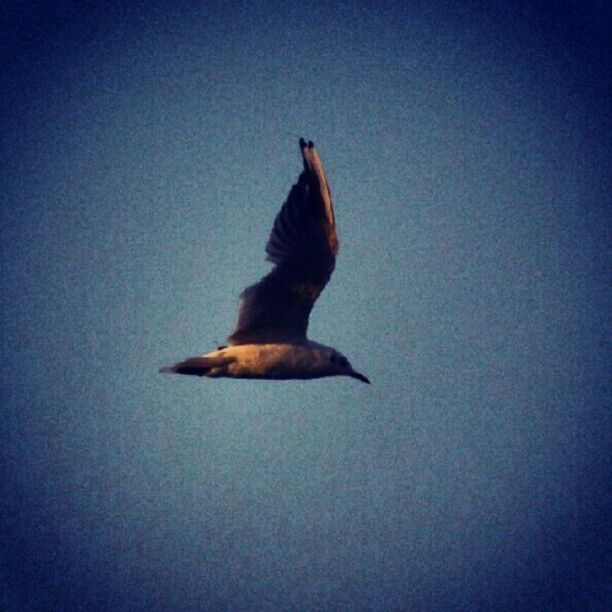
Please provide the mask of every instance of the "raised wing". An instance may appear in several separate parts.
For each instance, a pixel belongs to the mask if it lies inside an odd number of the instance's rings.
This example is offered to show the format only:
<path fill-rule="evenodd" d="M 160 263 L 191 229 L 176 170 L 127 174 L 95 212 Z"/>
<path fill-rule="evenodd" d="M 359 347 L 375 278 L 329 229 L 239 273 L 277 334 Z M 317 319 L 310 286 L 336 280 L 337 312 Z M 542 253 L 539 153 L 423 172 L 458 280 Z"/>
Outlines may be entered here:
<path fill-rule="evenodd" d="M 309 316 L 315 301 L 327 283 L 334 269 L 338 245 L 331 194 L 320 160 L 312 142 L 307 143 L 301 138 L 300 144 L 304 165 L 304 169 L 276 218 L 266 247 L 267 259 L 276 265 L 271 272 L 242 293 L 237 326 L 228 341 L 232 344 L 287 342 L 292 343 L 305 341 Z"/>

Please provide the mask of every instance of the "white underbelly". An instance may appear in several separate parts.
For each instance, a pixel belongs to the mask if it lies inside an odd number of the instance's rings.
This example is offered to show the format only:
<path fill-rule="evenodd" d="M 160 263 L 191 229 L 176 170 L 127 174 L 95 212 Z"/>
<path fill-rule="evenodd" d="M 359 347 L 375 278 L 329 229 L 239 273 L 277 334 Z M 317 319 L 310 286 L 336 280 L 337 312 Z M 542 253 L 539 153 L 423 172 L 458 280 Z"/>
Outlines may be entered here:
<path fill-rule="evenodd" d="M 210 375 L 214 377 L 225 376 L 239 378 L 285 379 L 292 378 L 311 378 L 321 376 L 322 357 L 319 350 L 305 345 L 273 344 L 253 344 L 232 346 L 209 354 L 209 356 L 230 357 L 234 358 L 231 362 L 221 368 L 211 371 Z"/>

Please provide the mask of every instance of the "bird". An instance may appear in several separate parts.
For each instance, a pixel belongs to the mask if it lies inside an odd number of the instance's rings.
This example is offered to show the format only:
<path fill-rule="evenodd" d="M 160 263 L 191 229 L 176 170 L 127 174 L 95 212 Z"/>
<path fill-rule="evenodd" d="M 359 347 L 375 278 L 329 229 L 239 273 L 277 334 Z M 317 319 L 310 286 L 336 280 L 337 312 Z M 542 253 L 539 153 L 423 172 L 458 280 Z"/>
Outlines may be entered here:
<path fill-rule="evenodd" d="M 331 193 L 323 167 L 313 142 L 300 138 L 299 145 L 303 162 L 303 169 L 276 217 L 266 247 L 267 260 L 274 265 L 273 269 L 256 283 L 242 291 L 236 327 L 228 339 L 228 344 L 201 356 L 190 357 L 171 366 L 161 368 L 160 372 L 212 378 L 225 377 L 240 379 L 311 379 L 336 376 L 348 376 L 370 385 L 369 379 L 354 369 L 345 355 L 331 347 L 309 340 L 306 335 L 311 310 L 332 275 L 339 247 Z"/>

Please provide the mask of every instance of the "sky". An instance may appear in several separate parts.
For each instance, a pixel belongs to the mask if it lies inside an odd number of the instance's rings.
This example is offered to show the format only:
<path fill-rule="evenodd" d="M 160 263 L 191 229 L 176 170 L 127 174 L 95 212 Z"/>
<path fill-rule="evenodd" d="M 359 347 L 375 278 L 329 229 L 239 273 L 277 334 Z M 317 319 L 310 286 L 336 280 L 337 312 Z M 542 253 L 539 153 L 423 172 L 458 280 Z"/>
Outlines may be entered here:
<path fill-rule="evenodd" d="M 606 2 L 428 2 L 263 2 L 20 2 L 3 8 L 0 37 L 0 342 L 0 608 L 10 610 L 537 610 L 605 609 L 610 600 L 610 471 L 611 193 L 610 8 Z M 346 378 L 293 381 L 214 380 L 159 375 L 158 368 L 222 344 L 235 326 L 239 292 L 268 272 L 264 249 L 274 217 L 301 169 L 298 138 L 314 140 L 331 183 L 340 242 L 336 271 L 312 312 L 308 337 L 342 351 L 373 385 Z"/>

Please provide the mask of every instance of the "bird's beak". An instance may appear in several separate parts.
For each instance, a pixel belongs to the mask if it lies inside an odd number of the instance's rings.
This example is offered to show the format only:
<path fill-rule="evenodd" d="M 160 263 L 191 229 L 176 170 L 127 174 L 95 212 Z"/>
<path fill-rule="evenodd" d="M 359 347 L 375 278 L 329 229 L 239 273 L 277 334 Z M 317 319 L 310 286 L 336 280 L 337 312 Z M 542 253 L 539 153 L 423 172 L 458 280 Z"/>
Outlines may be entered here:
<path fill-rule="evenodd" d="M 355 371 L 353 371 L 348 375 L 350 376 L 368 384 L 371 384 L 368 378 L 362 374 Z"/>

